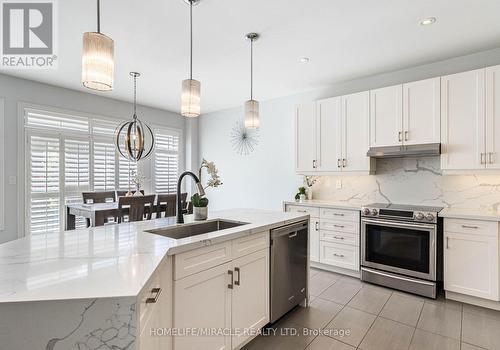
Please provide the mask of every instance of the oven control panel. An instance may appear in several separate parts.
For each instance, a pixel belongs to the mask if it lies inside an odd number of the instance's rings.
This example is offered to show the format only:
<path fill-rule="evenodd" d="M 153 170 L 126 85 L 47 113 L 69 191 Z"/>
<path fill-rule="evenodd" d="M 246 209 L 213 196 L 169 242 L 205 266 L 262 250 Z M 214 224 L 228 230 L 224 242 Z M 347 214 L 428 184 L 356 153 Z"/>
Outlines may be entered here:
<path fill-rule="evenodd" d="M 437 222 L 437 212 L 421 211 L 405 210 L 389 208 L 375 208 L 366 206 L 361 208 L 361 213 L 363 217 L 383 218 L 410 221 L 420 222 L 435 223 Z"/>

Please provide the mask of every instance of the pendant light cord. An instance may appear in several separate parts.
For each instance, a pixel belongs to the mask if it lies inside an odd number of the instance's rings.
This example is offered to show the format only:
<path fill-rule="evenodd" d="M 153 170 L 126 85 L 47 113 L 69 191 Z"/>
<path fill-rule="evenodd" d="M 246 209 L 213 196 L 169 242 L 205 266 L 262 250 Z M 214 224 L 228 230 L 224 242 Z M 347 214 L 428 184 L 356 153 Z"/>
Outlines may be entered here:
<path fill-rule="evenodd" d="M 190 78 L 192 81 L 193 77 L 193 0 L 190 0 Z"/>
<path fill-rule="evenodd" d="M 252 37 L 251 42 L 251 65 L 250 69 L 251 79 L 251 83 L 250 90 L 251 100 L 253 100 L 253 44 L 254 40 Z"/>
<path fill-rule="evenodd" d="M 97 32 L 100 33 L 100 0 L 97 0 Z"/>
<path fill-rule="evenodd" d="M 136 102 L 137 80 L 137 75 L 134 75 L 134 113 L 133 117 L 135 121 L 137 119 L 136 108 Z"/>

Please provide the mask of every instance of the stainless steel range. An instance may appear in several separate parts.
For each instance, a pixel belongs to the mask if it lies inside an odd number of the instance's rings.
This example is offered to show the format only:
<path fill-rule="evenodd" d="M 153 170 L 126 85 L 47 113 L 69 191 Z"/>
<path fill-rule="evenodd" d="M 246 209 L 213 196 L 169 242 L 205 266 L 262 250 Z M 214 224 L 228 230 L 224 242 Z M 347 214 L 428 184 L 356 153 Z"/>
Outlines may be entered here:
<path fill-rule="evenodd" d="M 438 284 L 442 279 L 442 219 L 437 216 L 442 207 L 434 207 L 375 203 L 363 207 L 361 213 L 361 279 L 365 281 L 429 297 L 436 298 Z"/>

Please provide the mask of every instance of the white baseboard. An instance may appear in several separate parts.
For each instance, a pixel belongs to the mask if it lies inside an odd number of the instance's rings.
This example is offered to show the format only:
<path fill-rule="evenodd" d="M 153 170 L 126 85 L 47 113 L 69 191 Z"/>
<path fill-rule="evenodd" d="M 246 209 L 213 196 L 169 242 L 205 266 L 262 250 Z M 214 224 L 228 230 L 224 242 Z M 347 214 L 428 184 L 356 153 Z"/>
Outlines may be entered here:
<path fill-rule="evenodd" d="M 324 264 L 317 262 L 310 261 L 310 267 L 311 267 L 324 270 L 341 274 L 346 275 L 357 278 L 360 278 L 360 271 L 351 270 L 326 264 Z"/>
<path fill-rule="evenodd" d="M 448 299 L 465 303 L 500 311 L 500 302 L 481 298 L 466 295 L 449 291 L 445 291 L 445 295 L 446 299 Z"/>

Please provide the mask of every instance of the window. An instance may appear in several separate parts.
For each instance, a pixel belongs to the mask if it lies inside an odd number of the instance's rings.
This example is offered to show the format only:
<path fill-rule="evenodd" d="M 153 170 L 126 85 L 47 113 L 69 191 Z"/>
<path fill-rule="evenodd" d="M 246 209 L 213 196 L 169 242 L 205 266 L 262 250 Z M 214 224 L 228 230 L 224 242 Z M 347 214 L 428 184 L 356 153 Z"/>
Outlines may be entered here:
<path fill-rule="evenodd" d="M 180 134 L 172 130 L 164 129 L 155 129 L 155 139 L 156 145 L 153 157 L 153 177 L 154 184 L 153 188 L 155 193 L 175 193 L 177 184 L 179 165 L 179 150 Z"/>
<path fill-rule="evenodd" d="M 82 202 L 82 191 L 108 191 L 133 189 L 132 176 L 138 171 L 143 172 L 151 168 L 151 187 L 148 191 L 158 193 L 175 192 L 179 164 L 180 132 L 175 130 L 154 128 L 157 145 L 152 156 L 139 165 L 119 156 L 115 150 L 114 139 L 114 132 L 121 120 L 104 119 L 25 108 L 26 157 L 26 228 L 32 235 L 58 231 L 64 226 L 65 204 Z M 76 227 L 85 227 L 86 223 L 83 218 L 77 218 Z"/>

